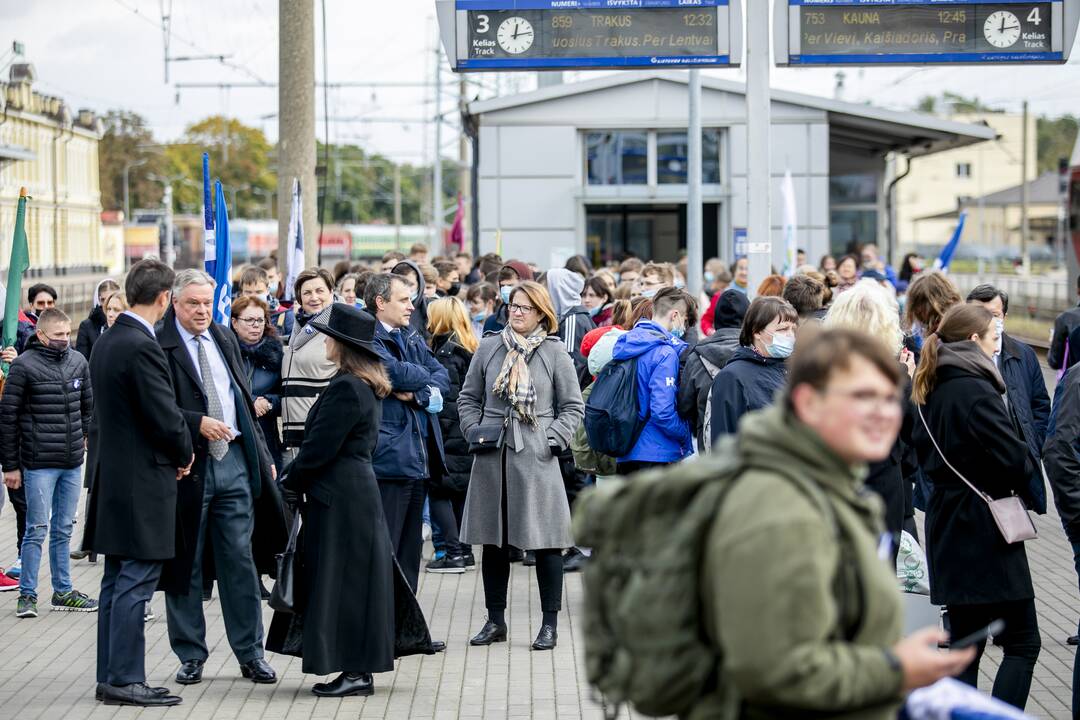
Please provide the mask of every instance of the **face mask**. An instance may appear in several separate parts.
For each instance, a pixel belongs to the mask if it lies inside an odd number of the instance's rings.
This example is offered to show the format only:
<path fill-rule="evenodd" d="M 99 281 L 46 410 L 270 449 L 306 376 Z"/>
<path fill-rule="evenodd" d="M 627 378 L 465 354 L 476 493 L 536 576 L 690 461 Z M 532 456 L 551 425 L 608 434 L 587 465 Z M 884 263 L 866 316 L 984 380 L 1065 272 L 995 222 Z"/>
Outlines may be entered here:
<path fill-rule="evenodd" d="M 488 316 L 486 312 L 480 312 L 472 315 L 472 320 L 475 322 L 480 323 L 485 322 Z"/>
<path fill-rule="evenodd" d="M 788 358 L 792 353 L 795 346 L 795 337 L 792 335 L 774 335 L 773 340 L 766 348 L 770 356 L 776 358 Z"/>
<path fill-rule="evenodd" d="M 678 339 L 682 339 L 685 334 L 685 327 L 675 327 L 677 328 L 672 328 L 671 333 L 674 338 Z"/>
<path fill-rule="evenodd" d="M 704 279 L 707 284 L 711 284 L 715 279 L 715 273 L 707 271 L 704 274 Z"/>
<path fill-rule="evenodd" d="M 452 283 L 448 291 L 448 295 L 452 297 L 456 297 L 460 293 L 461 287 L 460 281 L 457 283 Z"/>
<path fill-rule="evenodd" d="M 1003 339 L 1003 334 L 1005 330 L 1005 324 L 1003 319 L 999 318 L 995 318 L 995 325 L 997 330 L 998 336 L 996 344 L 996 353 L 1000 354 L 1002 349 Z"/>
<path fill-rule="evenodd" d="M 63 352 L 68 350 L 70 346 L 69 340 L 63 339 L 49 339 L 47 345 L 51 349 L 59 352 Z"/>
<path fill-rule="evenodd" d="M 588 311 L 591 318 L 595 317 L 602 311 L 602 307 L 598 306 L 593 308 Z"/>
<path fill-rule="evenodd" d="M 275 281 L 274 283 L 270 284 L 268 289 L 268 293 L 273 296 L 277 293 L 280 283 Z"/>
<path fill-rule="evenodd" d="M 658 292 L 658 288 L 652 288 L 646 289 L 641 291 L 641 296 L 645 298 L 650 299 L 656 296 Z"/>
<path fill-rule="evenodd" d="M 511 291 L 513 289 L 509 286 L 502 286 L 500 290 L 501 299 L 504 304 L 510 304 Z"/>

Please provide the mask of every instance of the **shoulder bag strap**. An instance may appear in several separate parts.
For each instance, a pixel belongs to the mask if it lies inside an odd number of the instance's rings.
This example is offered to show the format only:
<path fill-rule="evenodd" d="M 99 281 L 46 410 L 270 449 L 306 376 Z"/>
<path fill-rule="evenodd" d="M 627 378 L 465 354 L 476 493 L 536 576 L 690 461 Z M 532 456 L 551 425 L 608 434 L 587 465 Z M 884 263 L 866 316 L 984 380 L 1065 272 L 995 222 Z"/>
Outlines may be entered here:
<path fill-rule="evenodd" d="M 988 505 L 994 500 L 987 494 L 979 489 L 966 479 L 948 460 L 937 443 L 933 434 L 925 420 L 922 409 L 922 405 L 916 404 L 919 416 L 922 423 L 936 450 L 948 468 L 958 476 L 970 489 L 981 497 Z"/>

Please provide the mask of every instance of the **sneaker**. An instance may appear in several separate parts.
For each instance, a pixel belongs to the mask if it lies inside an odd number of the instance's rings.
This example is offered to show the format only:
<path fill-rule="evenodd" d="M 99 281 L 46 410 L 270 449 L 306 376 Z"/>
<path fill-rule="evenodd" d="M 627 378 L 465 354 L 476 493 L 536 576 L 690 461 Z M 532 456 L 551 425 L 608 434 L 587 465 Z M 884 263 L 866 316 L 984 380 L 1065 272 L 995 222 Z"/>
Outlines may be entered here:
<path fill-rule="evenodd" d="M 56 611 L 81 612 L 96 612 L 98 609 L 98 602 L 85 594 L 74 589 L 65 594 L 53 593 L 51 601 L 51 610 Z"/>
<path fill-rule="evenodd" d="M 17 602 L 16 617 L 21 618 L 34 618 L 38 617 L 36 598 L 24 595 L 20 595 Z"/>
<path fill-rule="evenodd" d="M 475 571 L 476 569 L 476 563 L 474 555 L 472 552 L 467 552 L 463 557 L 465 562 L 466 570 Z"/>
<path fill-rule="evenodd" d="M 82 560 L 87 558 L 90 554 L 90 552 L 85 550 L 72 550 L 69 555 L 71 560 Z"/>
<path fill-rule="evenodd" d="M 563 567 L 564 573 L 580 572 L 586 563 L 588 558 L 576 547 L 571 547 L 563 557 Z"/>
<path fill-rule="evenodd" d="M 19 587 L 19 581 L 9 577 L 0 570 L 0 592 L 13 591 Z"/>
<path fill-rule="evenodd" d="M 146 603 L 144 613 L 144 622 L 148 622 L 156 619 L 156 616 L 150 604 L 151 603 Z"/>
<path fill-rule="evenodd" d="M 11 578 L 18 579 L 21 574 L 21 558 L 17 558 L 13 564 L 9 566 L 5 574 Z"/>
<path fill-rule="evenodd" d="M 427 523 L 423 523 L 422 528 L 422 540 L 425 542 L 431 540 L 432 534 L 432 529 L 431 525 Z"/>
<path fill-rule="evenodd" d="M 445 555 L 441 558 L 437 558 L 429 561 L 425 568 L 426 572 L 434 573 L 453 574 L 458 574 L 466 572 L 465 559 L 461 556 L 452 557 Z"/>

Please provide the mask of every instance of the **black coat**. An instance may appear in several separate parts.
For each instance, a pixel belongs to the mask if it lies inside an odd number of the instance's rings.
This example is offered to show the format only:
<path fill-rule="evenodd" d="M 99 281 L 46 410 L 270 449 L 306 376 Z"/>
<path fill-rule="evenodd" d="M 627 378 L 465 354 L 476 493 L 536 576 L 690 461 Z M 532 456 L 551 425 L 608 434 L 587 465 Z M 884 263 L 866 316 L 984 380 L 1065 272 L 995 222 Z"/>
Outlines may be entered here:
<path fill-rule="evenodd" d="M 264 337 L 260 342 L 249 347 L 240 342 L 239 347 L 244 368 L 253 399 L 263 397 L 272 405 L 270 411 L 257 420 L 275 466 L 280 473 L 283 466 L 282 446 L 278 421 L 281 415 L 281 378 L 284 349 L 280 341 L 274 337 Z"/>
<path fill-rule="evenodd" d="M 739 347 L 722 370 L 714 379 L 711 392 L 711 438 L 713 446 L 721 435 L 736 434 L 738 422 L 746 413 L 773 405 L 778 390 L 785 384 L 787 376 L 785 359 L 762 356 L 750 347 Z"/>
<path fill-rule="evenodd" d="M 1047 364 L 1054 369 L 1068 369 L 1075 358 L 1080 357 L 1080 348 L 1074 347 L 1070 339 L 1071 334 L 1080 324 L 1080 304 L 1061 313 L 1055 321 L 1051 344 L 1047 356 Z M 1067 343 L 1069 348 L 1068 359 L 1065 352 Z"/>
<path fill-rule="evenodd" d="M 205 394 L 200 375 L 177 329 L 174 311 L 170 307 L 157 331 L 157 338 L 166 356 L 177 403 L 186 424 L 195 454 L 189 482 L 181 483 L 178 501 L 178 515 L 181 531 L 181 543 L 172 562 L 165 565 L 159 589 L 182 594 L 188 591 L 198 535 L 201 523 L 205 472 L 208 455 L 208 442 L 198 431 L 202 420 L 208 413 Z M 281 496 L 273 477 L 271 458 L 254 417 L 253 403 L 235 334 L 222 326 L 211 323 L 209 331 L 225 359 L 234 385 L 240 393 L 236 406 L 236 415 L 253 495 L 254 529 L 252 539 L 252 549 L 257 569 L 266 574 L 275 568 L 275 555 L 283 551 L 287 542 L 287 533 Z M 213 577 L 212 564 L 204 564 L 204 580 Z M 208 538 L 204 544 L 205 556 L 210 556 L 211 546 Z"/>
<path fill-rule="evenodd" d="M 903 419 L 900 432 L 888 456 L 882 460 L 869 464 L 864 485 L 878 494 L 884 503 L 886 530 L 890 533 L 899 533 L 902 529 L 908 510 L 911 486 L 905 475 L 905 457 L 914 441 L 912 435 L 917 418 L 914 405 L 910 399 L 911 385 L 904 366 L 903 377 L 905 384 L 902 403 Z"/>
<path fill-rule="evenodd" d="M 1034 595 L 1024 543 L 1007 544 L 1002 537 L 985 502 L 945 465 L 920 419 L 915 425 L 914 438 L 920 464 L 933 483 L 926 514 L 926 535 L 932 602 L 939 605 L 995 603 L 1031 599 Z M 925 419 L 947 460 L 981 490 L 998 499 L 1012 492 L 1025 495 L 1031 470 L 1027 447 L 1009 415 L 996 383 L 988 374 L 961 367 L 938 367 L 936 385 L 922 409 Z"/>
<path fill-rule="evenodd" d="M 330 382 L 307 416 L 302 446 L 283 481 L 288 489 L 308 496 L 304 510 L 297 595 L 301 605 L 297 614 L 275 612 L 267 638 L 267 650 L 302 657 L 303 672 L 324 676 L 338 671 L 383 672 L 392 670 L 395 656 L 433 652 L 423 615 L 394 558 L 372 461 L 372 451 L 378 437 L 382 404 L 365 382 L 350 374 L 339 374 Z"/>
<path fill-rule="evenodd" d="M 683 356 L 683 365 L 680 371 L 678 395 L 678 408 L 680 416 L 691 423 L 698 441 L 699 449 L 705 447 L 703 433 L 705 426 L 705 415 L 709 397 L 715 377 L 739 347 L 740 327 L 722 327 L 715 330 L 714 334 L 706 338 L 687 350 Z"/>
<path fill-rule="evenodd" d="M 103 309 L 99 306 L 93 308 L 87 318 L 80 323 L 78 330 L 75 348 L 85 359 L 89 360 L 93 345 L 107 329 L 107 320 Z"/>
<path fill-rule="evenodd" d="M 457 403 L 457 399 L 472 359 L 473 355 L 457 342 L 456 336 L 441 335 L 433 337 L 435 357 L 446 370 L 449 377 L 449 391 L 444 398 L 443 410 L 438 415 L 443 438 L 445 461 L 447 472 L 442 482 L 434 485 L 439 488 L 463 494 L 467 491 L 472 467 L 472 456 L 468 450 L 468 445 L 461 431 Z"/>
<path fill-rule="evenodd" d="M 175 555 L 177 530 L 176 513 L 178 488 L 191 483 L 190 477 L 177 481 L 176 470 L 189 464 L 192 457 L 192 438 L 177 405 L 166 358 L 153 335 L 135 319 L 122 314 L 110 330 L 97 342 L 90 365 L 91 381 L 97 393 L 94 409 L 95 432 L 91 434 L 93 464 L 87 467 L 91 489 L 82 549 L 102 554 L 145 560 L 167 560 Z"/>
<path fill-rule="evenodd" d="M 1030 494 L 1032 502 L 1031 509 L 1041 514 L 1046 513 L 1046 488 L 1040 464 L 1041 450 L 1045 441 L 1047 425 L 1050 413 L 1050 402 L 1038 357 L 1032 348 L 1004 333 L 999 361 L 1000 372 L 1006 385 L 1008 403 L 1012 409 L 1029 449 L 1032 470 L 1029 480 Z"/>
<path fill-rule="evenodd" d="M 1067 372 L 1057 385 L 1045 443 L 1042 455 L 1057 509 L 1069 541 L 1074 544 L 1080 543 L 1080 371 L 1073 369 Z"/>
<path fill-rule="evenodd" d="M 93 402 L 88 363 L 82 355 L 70 349 L 61 352 L 42 345 L 35 336 L 30 339 L 25 352 L 11 364 L 0 401 L 0 426 L 6 430 L 0 433 L 0 464 L 6 469 L 74 469 L 83 464 L 87 437 L 93 409 Z"/>

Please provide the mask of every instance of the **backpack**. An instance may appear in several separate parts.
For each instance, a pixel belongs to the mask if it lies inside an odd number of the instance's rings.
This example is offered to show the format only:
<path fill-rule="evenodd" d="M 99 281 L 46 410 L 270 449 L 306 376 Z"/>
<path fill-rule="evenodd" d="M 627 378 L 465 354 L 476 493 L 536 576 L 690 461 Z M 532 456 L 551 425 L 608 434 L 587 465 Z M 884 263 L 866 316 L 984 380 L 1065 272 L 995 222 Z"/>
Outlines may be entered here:
<path fill-rule="evenodd" d="M 710 388 L 707 398 L 703 421 L 702 419 L 702 443 L 703 447 L 699 448 L 700 452 L 705 453 L 709 452 L 711 448 L 712 393 Z M 721 369 L 699 353 L 698 357 L 709 375 L 710 379 L 714 379 Z"/>
<path fill-rule="evenodd" d="M 626 456 L 632 451 L 648 419 L 648 413 L 643 419 L 639 411 L 637 387 L 637 375 L 638 357 L 609 362 L 597 377 L 592 386 L 592 392 L 585 406 L 584 425 L 589 445 L 595 452 L 615 458 Z"/>
<path fill-rule="evenodd" d="M 583 421 L 575 432 L 570 445 L 576 467 L 583 472 L 603 476 L 615 475 L 617 471 L 615 458 L 597 452 L 590 446 Z M 583 400 L 587 403 L 592 392 L 594 385 L 589 385 L 582 393 Z"/>
<path fill-rule="evenodd" d="M 633 480 L 590 488 L 577 499 L 572 532 L 579 543 L 593 550 L 584 574 L 585 659 L 588 680 L 604 697 L 607 717 L 616 717 L 620 704 L 631 703 L 637 713 L 649 716 L 684 716 L 708 693 L 721 686 L 722 655 L 703 627 L 701 612 L 701 573 L 709 532 L 727 493 L 747 468 L 736 448 L 735 435 L 720 439 L 715 453 L 678 466 L 636 474 Z M 800 488 L 828 518 L 843 550 L 844 544 L 833 512 L 820 488 L 794 474 L 785 478 Z M 851 632 L 844 635 L 852 638 L 862 619 L 858 612 Z M 840 571 L 836 585 L 846 585 L 849 579 Z M 843 607 L 840 618 L 852 616 Z"/>

